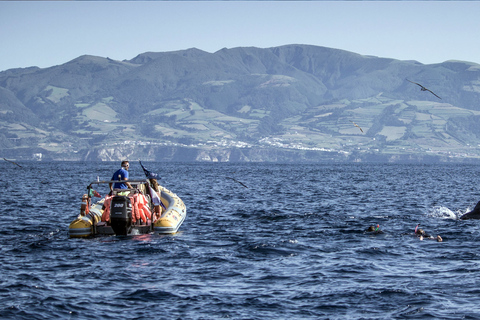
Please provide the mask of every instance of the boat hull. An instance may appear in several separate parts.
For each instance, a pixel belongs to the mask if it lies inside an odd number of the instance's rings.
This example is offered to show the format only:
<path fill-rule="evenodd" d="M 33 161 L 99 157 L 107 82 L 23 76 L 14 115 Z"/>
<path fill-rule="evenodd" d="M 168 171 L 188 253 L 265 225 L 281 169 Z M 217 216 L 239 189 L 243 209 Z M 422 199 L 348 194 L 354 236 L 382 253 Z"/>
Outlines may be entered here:
<path fill-rule="evenodd" d="M 154 232 L 160 234 L 167 234 L 176 233 L 182 224 L 186 217 L 186 207 L 183 202 L 179 197 L 163 187 L 159 186 L 161 190 L 162 199 L 162 203 L 168 203 L 165 211 L 162 215 L 154 224 Z"/>
<path fill-rule="evenodd" d="M 94 229 L 96 225 L 101 221 L 103 210 L 99 210 L 93 206 L 89 213 L 85 215 L 79 214 L 75 220 L 70 223 L 69 228 L 69 234 L 71 238 L 82 238 L 91 236 L 95 233 Z"/>

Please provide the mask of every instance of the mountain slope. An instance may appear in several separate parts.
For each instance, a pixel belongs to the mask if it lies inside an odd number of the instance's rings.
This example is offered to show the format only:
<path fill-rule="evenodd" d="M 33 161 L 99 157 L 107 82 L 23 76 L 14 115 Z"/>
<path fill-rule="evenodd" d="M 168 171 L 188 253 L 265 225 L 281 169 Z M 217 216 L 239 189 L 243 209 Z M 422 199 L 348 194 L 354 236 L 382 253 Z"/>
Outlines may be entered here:
<path fill-rule="evenodd" d="M 303 45 L 286 45 L 267 49 L 251 47 L 223 49 L 211 54 L 194 48 L 175 52 L 143 53 L 130 60 L 118 61 L 103 57 L 81 56 L 64 64 L 43 69 L 38 68 L 12 69 L 0 73 L 0 137 L 1 153 L 13 157 L 28 158 L 34 150 L 54 159 L 116 159 L 135 154 L 152 159 L 177 160 L 181 153 L 187 160 L 288 161 L 292 159 L 314 161 L 325 159 L 344 160 L 379 159 L 386 162 L 411 157 L 418 160 L 434 155 L 434 159 L 461 158 L 479 158 L 476 147 L 479 139 L 480 91 L 480 65 L 468 62 L 452 61 L 431 65 L 363 55 L 336 49 Z M 440 99 L 405 79 L 420 83 L 439 95 Z M 363 131 L 351 124 L 353 120 Z"/>

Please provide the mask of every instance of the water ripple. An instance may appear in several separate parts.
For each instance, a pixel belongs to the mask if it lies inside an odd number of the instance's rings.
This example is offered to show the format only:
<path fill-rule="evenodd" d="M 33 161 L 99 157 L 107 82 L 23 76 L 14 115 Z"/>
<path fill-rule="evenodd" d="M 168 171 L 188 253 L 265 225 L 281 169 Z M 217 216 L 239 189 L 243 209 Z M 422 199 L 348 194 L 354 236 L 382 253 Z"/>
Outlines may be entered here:
<path fill-rule="evenodd" d="M 163 184 L 182 198 L 187 206 L 188 214 L 179 234 L 164 236 L 100 237 L 92 239 L 68 239 L 67 225 L 77 215 L 86 184 L 98 177 L 108 179 L 117 163 L 92 163 L 34 162 L 22 163 L 23 169 L 1 162 L 4 195 L 1 208 L 0 263 L 2 267 L 0 293 L 0 314 L 3 319 L 172 319 L 346 319 L 475 319 L 480 317 L 477 286 L 479 253 L 474 250 L 480 240 L 477 221 L 462 221 L 457 218 L 473 207 L 477 200 L 471 190 L 471 179 L 478 177 L 477 166 L 463 165 L 320 164 L 314 165 L 144 163 L 153 170 L 161 172 Z M 443 242 L 427 239 L 421 241 L 412 233 L 418 222 L 428 234 L 442 236 Z M 142 170 L 132 164 L 131 176 L 141 178 Z M 378 226 L 384 232 L 380 234 L 366 232 L 368 226 Z M 249 187 L 244 187 L 227 177 L 233 177 Z"/>

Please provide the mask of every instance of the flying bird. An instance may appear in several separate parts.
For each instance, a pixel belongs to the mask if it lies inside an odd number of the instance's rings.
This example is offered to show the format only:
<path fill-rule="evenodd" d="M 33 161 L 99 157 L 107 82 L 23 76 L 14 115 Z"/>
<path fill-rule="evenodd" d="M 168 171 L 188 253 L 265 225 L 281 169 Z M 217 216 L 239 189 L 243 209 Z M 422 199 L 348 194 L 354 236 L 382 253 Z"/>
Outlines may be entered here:
<path fill-rule="evenodd" d="M 441 97 L 440 97 L 432 91 L 426 88 L 422 85 L 418 83 L 411 81 L 407 79 L 406 80 L 421 87 L 421 91 L 428 91 L 437 97 L 437 98 L 442 99 Z"/>
<path fill-rule="evenodd" d="M 10 160 L 7 160 L 6 158 L 2 158 L 6 161 L 9 162 L 18 166 L 19 167 L 23 167 L 17 163 Z"/>
<path fill-rule="evenodd" d="M 230 179 L 240 184 L 246 188 L 248 188 L 245 184 L 233 178 L 229 177 L 226 178 L 229 179 Z"/>
<path fill-rule="evenodd" d="M 362 128 L 354 122 L 350 120 L 349 121 L 353 123 L 353 125 L 359 128 L 362 133 L 364 132 Z"/>

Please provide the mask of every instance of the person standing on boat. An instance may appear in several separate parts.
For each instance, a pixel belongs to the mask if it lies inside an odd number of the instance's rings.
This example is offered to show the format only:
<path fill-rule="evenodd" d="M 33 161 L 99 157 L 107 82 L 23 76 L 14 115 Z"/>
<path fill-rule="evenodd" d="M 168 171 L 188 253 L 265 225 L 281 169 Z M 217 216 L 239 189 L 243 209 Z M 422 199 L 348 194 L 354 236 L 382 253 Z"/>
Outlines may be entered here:
<path fill-rule="evenodd" d="M 109 184 L 111 192 L 114 189 L 125 189 L 129 188 L 131 189 L 132 187 L 129 182 L 127 182 L 129 175 L 128 170 L 129 166 L 129 162 L 125 160 L 121 162 L 121 168 L 115 172 L 111 180 L 114 181 L 124 181 L 126 182 L 118 183 L 114 183 L 112 187 L 112 183 Z"/>

